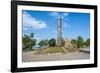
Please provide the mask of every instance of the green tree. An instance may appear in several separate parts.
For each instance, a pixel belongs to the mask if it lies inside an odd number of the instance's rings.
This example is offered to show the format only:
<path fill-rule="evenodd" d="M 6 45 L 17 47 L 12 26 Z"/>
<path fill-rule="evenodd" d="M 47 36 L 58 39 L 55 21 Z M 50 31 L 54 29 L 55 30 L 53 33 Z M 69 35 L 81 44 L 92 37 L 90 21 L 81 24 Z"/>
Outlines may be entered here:
<path fill-rule="evenodd" d="M 32 47 L 36 45 L 36 39 L 30 39 L 30 45 L 29 50 L 32 50 Z"/>
<path fill-rule="evenodd" d="M 36 45 L 36 40 L 34 38 L 34 33 L 30 33 L 29 40 L 30 38 L 30 43 L 29 50 L 32 50 L 32 47 Z"/>
<path fill-rule="evenodd" d="M 77 44 L 77 40 L 73 39 L 72 38 L 71 42 L 74 48 L 75 47 L 76 47 Z"/>
<path fill-rule="evenodd" d="M 90 46 L 90 39 L 88 38 L 85 42 L 85 46 L 88 47 Z"/>
<path fill-rule="evenodd" d="M 30 38 L 34 38 L 34 33 L 30 33 Z"/>
<path fill-rule="evenodd" d="M 44 46 L 46 46 L 47 48 L 48 44 L 48 40 L 44 40 Z"/>
<path fill-rule="evenodd" d="M 77 39 L 77 48 L 79 48 L 83 47 L 84 43 L 84 39 L 80 36 L 78 36 Z"/>
<path fill-rule="evenodd" d="M 41 47 L 46 46 L 47 48 L 48 44 L 48 40 L 42 40 L 37 44 Z"/>
<path fill-rule="evenodd" d="M 49 47 L 54 47 L 56 44 L 56 40 L 52 38 L 53 39 L 50 39 L 48 43 L 49 45 Z"/>
<path fill-rule="evenodd" d="M 31 33 L 30 35 L 32 36 L 28 36 L 26 35 L 22 37 L 23 46 L 23 50 L 32 50 L 32 47 L 36 45 L 36 39 L 33 39 L 33 37 Z"/>
<path fill-rule="evenodd" d="M 30 39 L 28 38 L 29 37 L 25 35 L 25 36 L 22 37 L 23 42 L 22 40 L 23 44 L 23 50 L 27 50 L 28 49 L 30 44 L 29 45 Z"/>

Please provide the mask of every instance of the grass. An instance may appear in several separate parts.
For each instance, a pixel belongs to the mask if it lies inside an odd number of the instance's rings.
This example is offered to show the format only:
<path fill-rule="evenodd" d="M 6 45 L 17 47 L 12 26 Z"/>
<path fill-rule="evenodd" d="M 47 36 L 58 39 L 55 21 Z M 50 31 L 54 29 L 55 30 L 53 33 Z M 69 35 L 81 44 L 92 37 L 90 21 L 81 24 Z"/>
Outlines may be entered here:
<path fill-rule="evenodd" d="M 63 47 L 51 47 L 49 48 L 43 49 L 39 52 L 42 54 L 45 54 L 52 53 L 50 54 L 54 53 L 58 53 L 65 54 L 67 52 L 63 51 L 65 50 L 61 48 Z M 79 48 L 75 48 L 69 47 L 68 48 L 64 48 L 69 52 L 72 52 L 79 51 Z M 23 52 L 36 51 L 34 50 L 40 51 L 37 49 L 32 48 L 34 49 L 30 50 L 23 50 Z"/>
<path fill-rule="evenodd" d="M 21 50 L 24 52 L 28 52 L 36 50 L 37 49 L 32 48 L 30 51 L 29 49 Z"/>
<path fill-rule="evenodd" d="M 54 47 L 50 47 L 50 48 L 45 49 L 44 48 L 43 53 L 65 53 L 65 52 L 62 48 Z"/>

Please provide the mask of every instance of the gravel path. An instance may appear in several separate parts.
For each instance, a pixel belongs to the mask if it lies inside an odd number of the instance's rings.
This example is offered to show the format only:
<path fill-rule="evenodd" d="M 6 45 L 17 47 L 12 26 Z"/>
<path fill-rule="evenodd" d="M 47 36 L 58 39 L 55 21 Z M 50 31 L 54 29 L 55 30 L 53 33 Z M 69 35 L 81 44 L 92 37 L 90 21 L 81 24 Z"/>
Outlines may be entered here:
<path fill-rule="evenodd" d="M 30 62 L 43 61 L 49 61 L 62 60 L 71 60 L 84 59 L 89 59 L 90 58 L 90 54 L 81 52 L 77 52 L 64 54 L 60 54 L 48 55 L 34 55 L 35 51 L 31 52 L 23 52 L 22 58 L 23 62 Z"/>

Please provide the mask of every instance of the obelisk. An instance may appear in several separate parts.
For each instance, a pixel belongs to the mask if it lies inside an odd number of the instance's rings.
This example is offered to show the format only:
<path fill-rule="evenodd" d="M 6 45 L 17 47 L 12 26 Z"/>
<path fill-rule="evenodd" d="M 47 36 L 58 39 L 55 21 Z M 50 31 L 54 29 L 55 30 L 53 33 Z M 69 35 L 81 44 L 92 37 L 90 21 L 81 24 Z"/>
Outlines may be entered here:
<path fill-rule="evenodd" d="M 62 27 L 61 16 L 58 16 L 58 20 L 57 29 L 57 44 L 56 42 L 57 47 L 61 47 L 62 45 L 61 46 L 62 42 Z"/>

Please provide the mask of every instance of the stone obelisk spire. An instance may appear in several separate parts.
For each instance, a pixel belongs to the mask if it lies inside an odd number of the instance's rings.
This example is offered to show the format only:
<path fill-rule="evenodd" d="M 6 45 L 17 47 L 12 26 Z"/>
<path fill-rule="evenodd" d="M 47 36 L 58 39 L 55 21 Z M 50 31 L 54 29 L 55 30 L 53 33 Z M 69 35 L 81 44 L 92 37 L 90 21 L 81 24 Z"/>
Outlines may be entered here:
<path fill-rule="evenodd" d="M 62 26 L 61 22 L 62 24 L 61 20 L 61 16 L 58 16 L 58 20 L 57 29 L 57 44 L 56 42 L 57 47 L 61 47 L 62 45 L 61 46 L 62 40 Z"/>

